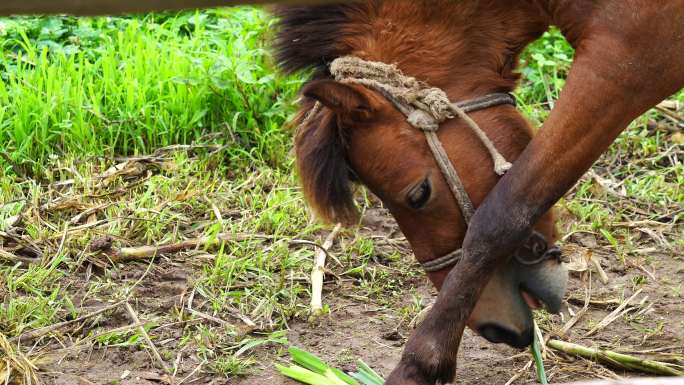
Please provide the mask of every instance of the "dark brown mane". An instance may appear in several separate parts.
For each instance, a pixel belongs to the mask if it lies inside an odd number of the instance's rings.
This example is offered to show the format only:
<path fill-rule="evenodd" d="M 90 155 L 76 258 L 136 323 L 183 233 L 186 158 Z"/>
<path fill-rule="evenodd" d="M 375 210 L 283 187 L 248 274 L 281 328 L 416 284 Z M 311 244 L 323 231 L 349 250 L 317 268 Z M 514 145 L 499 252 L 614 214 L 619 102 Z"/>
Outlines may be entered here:
<path fill-rule="evenodd" d="M 340 41 L 345 37 L 344 26 L 350 22 L 353 14 L 368 11 L 368 4 L 361 4 L 324 5 L 302 6 L 275 6 L 275 15 L 279 18 L 278 33 L 274 45 L 276 59 L 283 70 L 287 72 L 294 72 L 309 69 L 316 69 L 317 77 L 327 74 L 327 66 L 334 59 L 347 53 L 340 45 Z"/>

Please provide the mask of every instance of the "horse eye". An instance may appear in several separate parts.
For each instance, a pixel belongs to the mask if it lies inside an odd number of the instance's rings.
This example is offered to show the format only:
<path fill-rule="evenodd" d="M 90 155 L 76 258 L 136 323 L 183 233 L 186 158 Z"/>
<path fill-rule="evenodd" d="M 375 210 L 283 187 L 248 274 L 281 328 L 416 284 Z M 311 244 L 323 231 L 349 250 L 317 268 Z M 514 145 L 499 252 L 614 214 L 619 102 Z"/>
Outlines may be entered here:
<path fill-rule="evenodd" d="M 426 179 L 422 182 L 409 191 L 407 198 L 407 202 L 409 206 L 415 209 L 419 209 L 425 205 L 429 199 L 431 194 L 431 186 L 429 181 L 430 180 Z"/>

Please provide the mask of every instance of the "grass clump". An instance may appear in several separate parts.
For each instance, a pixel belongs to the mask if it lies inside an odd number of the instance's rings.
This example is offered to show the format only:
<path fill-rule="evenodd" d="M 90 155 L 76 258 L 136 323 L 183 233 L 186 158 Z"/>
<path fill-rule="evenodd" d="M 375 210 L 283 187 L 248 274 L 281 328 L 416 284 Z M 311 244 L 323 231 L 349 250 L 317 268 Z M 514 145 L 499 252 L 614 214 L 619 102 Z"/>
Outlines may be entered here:
<path fill-rule="evenodd" d="M 277 74 L 266 47 L 269 29 L 273 22 L 264 11 L 253 8 L 214 9 L 201 13 L 121 18 L 60 18 L 4 20 L 4 37 L 0 36 L 0 42 L 5 48 L 0 54 L 0 148 L 4 172 L 39 173 L 47 158 L 68 154 L 101 155 L 146 153 L 163 146 L 190 143 L 212 133 L 219 133 L 228 148 L 229 159 L 243 163 L 257 160 L 276 167 L 287 165 L 288 132 L 282 128 L 302 80 Z"/>

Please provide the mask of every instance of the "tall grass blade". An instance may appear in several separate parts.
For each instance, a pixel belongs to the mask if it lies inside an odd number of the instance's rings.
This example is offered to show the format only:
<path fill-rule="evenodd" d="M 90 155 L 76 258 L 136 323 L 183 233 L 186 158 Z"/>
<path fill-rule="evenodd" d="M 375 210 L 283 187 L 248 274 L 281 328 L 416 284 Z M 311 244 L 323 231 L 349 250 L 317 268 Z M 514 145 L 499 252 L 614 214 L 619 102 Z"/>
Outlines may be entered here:
<path fill-rule="evenodd" d="M 535 331 L 533 334 L 533 342 L 530 348 L 535 363 L 536 371 L 540 385 L 548 385 L 548 382 L 543 362 L 541 351 L 540 342 L 538 338 L 538 335 Z"/>

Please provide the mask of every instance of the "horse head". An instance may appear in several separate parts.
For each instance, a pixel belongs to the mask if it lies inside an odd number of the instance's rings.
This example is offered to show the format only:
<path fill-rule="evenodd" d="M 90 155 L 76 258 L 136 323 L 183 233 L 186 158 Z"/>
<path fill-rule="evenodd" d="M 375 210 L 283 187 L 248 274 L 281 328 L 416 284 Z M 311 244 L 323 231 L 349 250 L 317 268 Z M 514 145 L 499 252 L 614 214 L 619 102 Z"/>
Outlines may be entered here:
<path fill-rule="evenodd" d="M 507 57 L 514 51 L 501 44 L 477 44 L 477 36 L 466 39 L 464 30 L 438 10 L 407 2 L 369 2 L 363 4 L 281 8 L 281 32 L 276 46 L 285 69 L 317 68 L 315 79 L 304 86 L 295 144 L 298 169 L 307 201 L 325 221 L 352 223 L 358 218 L 353 196 L 353 183 L 361 183 L 378 196 L 393 215 L 431 281 L 439 289 L 456 260 L 440 264 L 434 262 L 459 250 L 467 231 L 467 214 L 440 166 L 423 132 L 410 123 L 406 113 L 386 91 L 362 82 L 346 81 L 335 76 L 329 65 L 335 59 L 350 55 L 363 61 L 395 64 L 398 71 L 425 84 L 440 87 L 451 101 L 461 101 L 512 90 L 516 78 L 511 69 L 518 57 Z M 528 346 L 533 332 L 531 309 L 543 306 L 553 312 L 559 312 L 567 275 L 560 262 L 553 244 L 558 239 L 551 210 L 539 220 L 523 247 L 509 252 L 511 257 L 505 265 L 498 266 L 467 322 L 468 326 L 492 342 L 503 342 L 516 347 Z M 436 135 L 471 204 L 476 208 L 501 177 L 495 171 L 491 154 L 467 121 L 457 117 L 440 122 Z M 468 114 L 503 158 L 514 161 L 532 138 L 532 131 L 523 116 L 511 104 L 497 104 Z M 506 41 L 506 31 L 502 31 L 501 40 Z M 495 67 L 487 69 L 482 63 Z"/>

